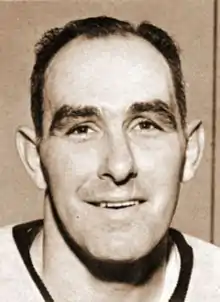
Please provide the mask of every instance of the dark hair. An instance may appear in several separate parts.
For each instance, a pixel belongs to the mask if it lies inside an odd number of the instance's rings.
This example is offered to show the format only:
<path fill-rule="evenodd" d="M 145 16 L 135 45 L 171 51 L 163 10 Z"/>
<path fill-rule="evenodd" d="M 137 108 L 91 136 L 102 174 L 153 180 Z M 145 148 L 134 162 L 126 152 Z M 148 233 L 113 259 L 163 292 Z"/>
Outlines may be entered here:
<path fill-rule="evenodd" d="M 84 19 L 69 22 L 64 27 L 54 28 L 46 32 L 35 47 L 36 60 L 33 69 L 31 77 L 31 111 L 36 133 L 38 137 L 41 137 L 43 133 L 42 125 L 43 115 L 43 98 L 44 76 L 46 70 L 51 60 L 60 49 L 70 41 L 80 36 L 83 36 L 89 39 L 116 35 L 126 36 L 128 34 L 138 36 L 146 40 L 154 46 L 163 56 L 166 60 L 170 68 L 175 89 L 176 98 L 181 118 L 182 126 L 185 127 L 186 111 L 185 89 L 184 84 L 180 58 L 179 55 L 179 50 L 173 39 L 163 30 L 148 22 L 143 22 L 135 27 L 135 26 L 127 22 L 104 16 Z"/>

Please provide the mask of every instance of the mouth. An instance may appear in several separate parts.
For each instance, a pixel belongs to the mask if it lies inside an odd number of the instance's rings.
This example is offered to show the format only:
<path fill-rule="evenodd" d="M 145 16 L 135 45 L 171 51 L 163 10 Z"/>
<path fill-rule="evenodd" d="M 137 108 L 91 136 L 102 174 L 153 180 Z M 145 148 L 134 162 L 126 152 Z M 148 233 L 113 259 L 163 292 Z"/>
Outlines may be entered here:
<path fill-rule="evenodd" d="M 112 210 L 117 210 L 126 208 L 131 207 L 137 206 L 145 202 L 145 200 L 131 200 L 133 201 L 128 201 L 112 202 L 108 201 L 96 202 L 89 202 L 90 205 L 102 208 L 104 208 Z"/>

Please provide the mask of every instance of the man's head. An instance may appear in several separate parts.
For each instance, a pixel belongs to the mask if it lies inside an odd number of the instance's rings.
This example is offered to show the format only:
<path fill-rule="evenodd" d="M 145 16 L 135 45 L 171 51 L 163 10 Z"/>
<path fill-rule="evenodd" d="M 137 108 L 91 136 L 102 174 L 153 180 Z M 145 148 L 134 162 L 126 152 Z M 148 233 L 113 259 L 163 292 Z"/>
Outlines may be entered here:
<path fill-rule="evenodd" d="M 37 59 L 32 76 L 32 111 L 36 132 L 36 136 L 29 130 L 22 128 L 17 138 L 19 151 L 27 169 L 38 186 L 49 191 L 50 199 L 60 220 L 73 240 L 86 251 L 98 259 L 129 260 L 136 259 L 150 252 L 163 238 L 169 227 L 177 202 L 181 181 L 191 179 L 199 163 L 203 146 L 203 134 L 200 122 L 187 125 L 185 120 L 186 114 L 185 97 L 179 55 L 175 45 L 166 33 L 150 24 L 144 23 L 135 29 L 130 24 L 113 19 L 102 17 L 72 22 L 62 29 L 55 29 L 46 34 L 38 46 Z"/>
<path fill-rule="evenodd" d="M 186 105 L 184 83 L 178 49 L 171 37 L 163 30 L 147 22 L 143 22 L 136 27 L 130 23 L 112 18 L 104 17 L 99 17 L 68 22 L 64 27 L 52 29 L 46 32 L 40 41 L 36 45 L 36 59 L 31 78 L 31 104 L 32 116 L 36 132 L 38 136 L 42 136 L 42 122 L 44 110 L 43 103 L 44 74 L 50 62 L 59 50 L 71 41 L 79 37 L 85 38 L 89 40 L 100 38 L 104 39 L 115 35 L 120 37 L 133 36 L 139 37 L 151 44 L 163 55 L 169 65 L 174 84 L 175 94 L 181 117 L 182 125 L 185 126 L 186 112 Z"/>

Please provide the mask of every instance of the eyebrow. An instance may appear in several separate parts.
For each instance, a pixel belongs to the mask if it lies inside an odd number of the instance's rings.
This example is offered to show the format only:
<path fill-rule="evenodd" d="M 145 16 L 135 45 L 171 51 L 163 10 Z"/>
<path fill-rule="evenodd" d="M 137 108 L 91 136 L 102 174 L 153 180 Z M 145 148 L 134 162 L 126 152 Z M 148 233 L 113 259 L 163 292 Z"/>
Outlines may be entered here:
<path fill-rule="evenodd" d="M 143 113 L 147 112 L 151 112 L 157 114 L 163 118 L 171 124 L 174 129 L 177 129 L 177 122 L 175 116 L 171 107 L 166 103 L 158 99 L 154 100 L 141 102 L 137 102 L 131 105 L 128 110 L 128 115 L 134 115 Z"/>
<path fill-rule="evenodd" d="M 55 113 L 50 127 L 50 131 L 51 135 L 55 130 L 61 130 L 65 125 L 64 120 L 71 118 L 77 119 L 82 118 L 100 118 L 101 114 L 99 108 L 92 106 L 76 106 L 64 105 L 58 109 Z M 171 108 L 164 102 L 160 100 L 156 99 L 157 100 L 150 101 L 136 102 L 132 104 L 129 108 L 127 112 L 128 115 L 135 115 L 147 112 L 152 112 L 158 114 L 171 124 L 174 129 L 177 129 L 177 124 L 176 119 L 173 113 Z"/>
<path fill-rule="evenodd" d="M 66 119 L 71 118 L 77 119 L 82 118 L 89 118 L 87 117 L 94 118 L 94 117 L 99 118 L 100 116 L 100 112 L 96 107 L 90 106 L 81 106 L 75 107 L 67 105 L 64 105 L 56 111 L 53 118 L 50 128 L 50 133 L 53 133 L 54 130 L 60 130 L 62 129 L 64 125 L 63 121 Z"/>

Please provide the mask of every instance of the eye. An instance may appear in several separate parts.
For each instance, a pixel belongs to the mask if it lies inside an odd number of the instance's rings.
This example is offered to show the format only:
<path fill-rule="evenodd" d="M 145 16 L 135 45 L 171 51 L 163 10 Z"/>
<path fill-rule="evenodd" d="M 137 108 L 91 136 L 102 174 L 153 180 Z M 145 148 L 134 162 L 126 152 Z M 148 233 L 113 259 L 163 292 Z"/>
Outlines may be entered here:
<path fill-rule="evenodd" d="M 135 125 L 133 129 L 136 131 L 149 131 L 158 130 L 162 130 L 162 128 L 158 125 L 155 123 L 151 121 L 148 121 L 144 120 L 146 121 L 141 121 Z"/>
<path fill-rule="evenodd" d="M 75 126 L 71 128 L 71 129 L 66 132 L 66 135 L 86 136 L 87 135 L 94 132 L 94 130 L 90 127 L 87 125 L 77 125 L 79 126 Z"/>

